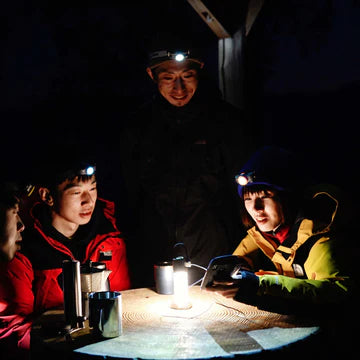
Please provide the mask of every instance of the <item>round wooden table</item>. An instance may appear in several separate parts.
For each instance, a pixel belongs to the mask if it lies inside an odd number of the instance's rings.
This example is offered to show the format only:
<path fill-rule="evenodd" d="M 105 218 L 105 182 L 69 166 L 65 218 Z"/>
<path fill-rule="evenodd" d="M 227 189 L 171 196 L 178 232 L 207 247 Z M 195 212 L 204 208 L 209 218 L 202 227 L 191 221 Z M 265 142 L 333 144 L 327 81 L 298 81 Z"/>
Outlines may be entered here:
<path fill-rule="evenodd" d="M 52 324 L 56 323 L 55 316 L 64 316 L 61 311 L 46 312 L 34 325 L 33 330 L 34 343 L 38 346 L 45 345 L 54 349 L 66 346 L 71 352 L 73 357 L 96 356 L 103 358 L 156 359 L 202 359 L 218 357 L 237 357 L 263 353 L 269 350 L 282 349 L 314 335 L 319 331 L 319 327 L 307 320 L 260 310 L 255 307 L 251 306 L 225 298 L 215 293 L 200 290 L 199 286 L 190 287 L 190 299 L 192 307 L 186 310 L 171 309 L 172 295 L 159 295 L 154 290 L 145 288 L 122 291 L 122 336 L 110 339 L 95 339 L 85 321 L 85 328 L 74 332 L 71 336 L 71 341 L 65 341 L 64 337 L 55 336 L 43 337 L 52 316 Z M 62 321 L 58 318 L 58 324 Z"/>

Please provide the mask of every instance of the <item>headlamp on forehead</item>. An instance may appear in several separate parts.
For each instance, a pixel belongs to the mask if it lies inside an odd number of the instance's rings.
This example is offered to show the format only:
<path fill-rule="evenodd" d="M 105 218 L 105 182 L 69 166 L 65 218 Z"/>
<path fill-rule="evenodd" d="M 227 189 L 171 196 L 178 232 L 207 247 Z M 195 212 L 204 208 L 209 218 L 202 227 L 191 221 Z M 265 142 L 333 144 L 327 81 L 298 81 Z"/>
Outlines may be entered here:
<path fill-rule="evenodd" d="M 35 185 L 31 184 L 27 184 L 25 185 L 23 190 L 27 197 L 30 197 L 34 191 L 35 189 Z"/>
<path fill-rule="evenodd" d="M 81 169 L 80 168 L 79 174 L 82 175 L 93 176 L 91 175 L 95 174 L 96 168 L 96 166 L 88 166 L 88 167 Z"/>
<path fill-rule="evenodd" d="M 255 181 L 255 171 L 254 171 L 246 173 L 246 172 L 239 173 L 241 174 L 235 176 L 235 180 L 239 185 L 244 186 Z"/>
<path fill-rule="evenodd" d="M 169 60 L 175 60 L 179 62 L 181 62 L 190 57 L 190 51 L 174 51 L 160 50 L 162 51 L 157 51 L 150 54 L 150 59 L 151 61 L 164 60 L 162 61 Z"/>

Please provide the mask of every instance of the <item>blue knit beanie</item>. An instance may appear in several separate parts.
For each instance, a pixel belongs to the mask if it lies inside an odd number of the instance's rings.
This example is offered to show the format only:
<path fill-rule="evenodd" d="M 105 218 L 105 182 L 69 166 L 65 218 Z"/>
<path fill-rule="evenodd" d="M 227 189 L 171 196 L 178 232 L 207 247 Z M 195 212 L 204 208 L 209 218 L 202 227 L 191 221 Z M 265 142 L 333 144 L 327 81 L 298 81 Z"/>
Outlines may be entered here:
<path fill-rule="evenodd" d="M 243 190 L 245 186 L 248 187 L 255 185 L 265 185 L 281 191 L 290 191 L 298 185 L 300 180 L 297 173 L 300 173 L 298 161 L 293 153 L 283 148 L 272 146 L 266 146 L 254 153 L 235 178 L 238 184 L 238 192 L 241 198 L 243 195 Z"/>

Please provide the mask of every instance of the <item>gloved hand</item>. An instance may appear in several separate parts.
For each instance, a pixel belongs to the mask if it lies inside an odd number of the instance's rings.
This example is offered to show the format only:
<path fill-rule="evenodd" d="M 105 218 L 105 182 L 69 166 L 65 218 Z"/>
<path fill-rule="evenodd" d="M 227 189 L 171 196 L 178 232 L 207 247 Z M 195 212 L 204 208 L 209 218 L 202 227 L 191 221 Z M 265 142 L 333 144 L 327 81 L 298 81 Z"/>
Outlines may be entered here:
<path fill-rule="evenodd" d="M 237 301 L 246 303 L 251 304 L 255 303 L 256 294 L 259 287 L 259 277 L 252 272 L 243 270 L 241 264 L 237 264 L 230 273 L 230 276 L 225 279 L 221 277 L 220 278 L 215 275 L 211 286 L 207 287 L 206 290 L 215 292 L 220 294 L 225 297 L 232 298 Z"/>
<path fill-rule="evenodd" d="M 219 285 L 223 284 L 225 285 L 229 285 L 237 281 L 231 277 L 231 273 L 236 273 L 240 269 L 244 270 L 248 270 L 247 264 L 240 257 L 233 255 L 222 255 L 224 256 L 219 256 L 212 259 L 209 264 L 205 275 L 202 281 L 201 285 L 201 289 L 203 290 L 214 285 Z"/>
<path fill-rule="evenodd" d="M 238 287 L 237 291 L 234 297 L 234 300 L 246 303 L 255 305 L 256 294 L 258 290 L 260 282 L 258 276 L 253 273 L 248 271 L 240 270 L 236 275 L 236 279 Z"/>

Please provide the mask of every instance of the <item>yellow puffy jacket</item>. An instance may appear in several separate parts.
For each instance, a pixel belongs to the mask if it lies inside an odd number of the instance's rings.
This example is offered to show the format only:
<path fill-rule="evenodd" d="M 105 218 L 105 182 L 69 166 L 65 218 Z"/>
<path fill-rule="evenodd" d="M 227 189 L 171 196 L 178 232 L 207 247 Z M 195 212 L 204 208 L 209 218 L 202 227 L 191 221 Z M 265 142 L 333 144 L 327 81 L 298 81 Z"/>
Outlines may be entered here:
<path fill-rule="evenodd" d="M 348 239 L 342 225 L 334 223 L 340 206 L 337 199 L 327 191 L 316 191 L 312 196 L 307 208 L 311 210 L 311 216 L 302 216 L 295 222 L 291 231 L 292 239 L 278 246 L 267 241 L 256 227 L 249 229 L 247 235 L 240 243 L 232 254 L 242 257 L 253 271 L 259 276 L 259 288 L 256 295 L 260 297 L 267 295 L 271 297 L 299 300 L 312 303 L 339 303 L 347 298 L 351 285 L 351 280 L 349 274 L 344 266 Z"/>

